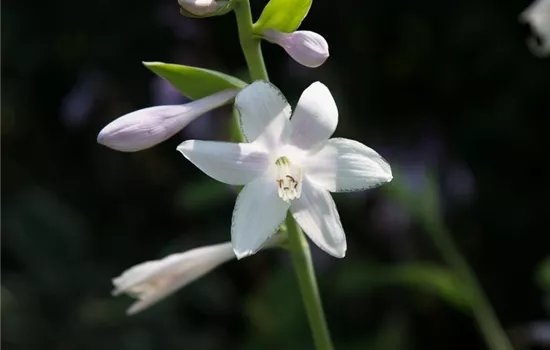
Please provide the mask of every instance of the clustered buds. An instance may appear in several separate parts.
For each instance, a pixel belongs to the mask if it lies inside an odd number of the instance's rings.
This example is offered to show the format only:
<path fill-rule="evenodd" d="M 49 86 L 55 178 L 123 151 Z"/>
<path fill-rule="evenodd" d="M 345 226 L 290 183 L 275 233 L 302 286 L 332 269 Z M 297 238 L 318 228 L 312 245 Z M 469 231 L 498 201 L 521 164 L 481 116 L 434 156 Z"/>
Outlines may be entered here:
<path fill-rule="evenodd" d="M 307 67 L 314 68 L 318 67 L 324 63 L 329 56 L 329 50 L 327 41 L 320 35 L 311 31 L 297 31 L 290 33 L 283 33 L 272 29 L 268 29 L 263 32 L 263 38 L 270 42 L 277 44 L 284 48 L 287 53 L 297 62 Z"/>
<path fill-rule="evenodd" d="M 214 109 L 233 101 L 240 90 L 247 85 L 238 79 L 219 72 L 185 66 L 169 65 L 168 69 L 159 71 L 152 69 L 155 73 L 173 83 L 174 75 L 176 82 L 184 81 L 184 91 L 195 97 L 204 97 L 204 89 L 202 78 L 209 91 L 220 91 L 183 105 L 167 105 L 150 107 L 131 112 L 116 119 L 103 128 L 97 136 L 97 142 L 114 150 L 125 152 L 140 151 L 154 146 L 172 137 L 197 118 Z M 234 236 L 232 242 L 212 245 L 170 255 L 161 259 L 148 261 L 135 265 L 112 280 L 114 287 L 113 295 L 128 294 L 138 299 L 126 312 L 134 315 L 173 293 L 224 263 L 235 258 L 241 258 L 250 254 L 252 250 L 245 253 L 236 249 Z M 322 65 L 329 56 L 328 44 L 322 36 L 314 32 L 296 30 L 309 10 L 310 3 L 275 2 L 266 7 L 259 21 L 253 25 L 253 38 L 261 37 L 269 42 L 281 45 L 291 57 L 302 65 L 313 68 Z M 199 18 L 223 15 L 237 8 L 239 0 L 178 0 L 181 14 L 187 17 Z M 286 158 L 282 156 L 278 165 L 280 169 L 277 181 L 281 198 L 286 201 L 282 221 L 291 200 L 300 198 L 303 178 L 301 168 L 293 167 Z M 279 223 L 276 235 L 270 226 L 269 237 L 262 238 L 262 242 L 254 242 L 261 234 L 257 235 L 252 231 L 241 231 L 247 234 L 251 232 L 253 253 L 263 249 L 285 245 L 286 234 L 279 234 L 279 230 L 284 230 Z M 281 19 L 277 14 L 285 12 L 292 13 L 293 19 L 285 18 Z M 264 96 L 260 94 L 258 100 L 254 100 L 249 103 L 262 105 Z M 239 167 L 246 157 L 242 157 L 237 162 L 235 168 Z M 300 210 L 302 217 L 307 214 L 305 210 Z M 195 85 L 200 92 L 193 93 Z M 233 88 L 221 91 L 229 86 Z M 323 243 L 326 238 L 319 238 Z M 337 253 L 340 258 L 344 253 Z"/>

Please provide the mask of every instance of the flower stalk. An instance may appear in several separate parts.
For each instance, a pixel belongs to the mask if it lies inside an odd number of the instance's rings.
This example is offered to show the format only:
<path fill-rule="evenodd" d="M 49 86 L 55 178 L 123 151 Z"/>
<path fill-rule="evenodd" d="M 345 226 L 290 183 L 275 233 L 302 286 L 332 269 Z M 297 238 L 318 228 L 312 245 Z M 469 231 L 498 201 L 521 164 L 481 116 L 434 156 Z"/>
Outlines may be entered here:
<path fill-rule="evenodd" d="M 471 296 L 469 296 L 473 314 L 481 334 L 482 334 L 489 349 L 494 350 L 514 350 L 490 303 L 484 293 L 474 273 L 466 260 L 459 250 L 450 233 L 442 223 L 435 222 L 426 225 L 426 230 L 436 247 L 440 252 L 446 262 L 464 282 L 469 288 Z"/>
<path fill-rule="evenodd" d="M 333 349 L 321 302 L 308 243 L 292 215 L 287 214 L 286 224 L 288 232 L 289 246 L 293 258 L 295 270 L 298 277 L 301 292 L 317 349 L 321 350 L 329 350 Z M 234 8 L 237 22 L 240 42 L 248 67 L 251 79 L 254 80 L 262 79 L 268 81 L 269 79 L 263 58 L 259 39 L 254 36 L 252 18 L 250 4 L 249 0 L 238 0 Z"/>
<path fill-rule="evenodd" d="M 316 347 L 319 350 L 331 350 L 333 347 L 328 328 L 324 314 L 308 243 L 302 231 L 290 213 L 288 213 L 286 220 L 289 246 L 303 299 Z"/>
<path fill-rule="evenodd" d="M 249 0 L 237 0 L 234 9 L 237 22 L 239 39 L 246 62 L 250 73 L 250 77 L 252 81 L 259 80 L 269 80 L 262 53 L 260 44 L 262 40 L 254 35 L 250 4 Z"/>

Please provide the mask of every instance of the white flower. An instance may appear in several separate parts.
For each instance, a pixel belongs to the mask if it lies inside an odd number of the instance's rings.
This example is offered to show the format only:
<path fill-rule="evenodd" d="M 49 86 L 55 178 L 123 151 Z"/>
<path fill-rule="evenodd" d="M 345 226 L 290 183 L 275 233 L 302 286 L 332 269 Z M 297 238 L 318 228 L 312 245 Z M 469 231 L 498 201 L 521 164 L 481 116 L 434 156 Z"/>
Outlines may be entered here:
<path fill-rule="evenodd" d="M 531 38 L 528 43 L 533 53 L 542 56 L 550 54 L 550 0 L 537 0 L 527 8 L 524 12 L 520 14 L 520 20 L 524 22 L 529 23 L 533 31 L 540 39 L 540 45 L 535 38 Z"/>
<path fill-rule="evenodd" d="M 139 312 L 202 276 L 223 263 L 235 257 L 231 242 L 208 246 L 190 250 L 182 253 L 173 254 L 159 260 L 148 261 L 134 266 L 123 273 L 112 281 L 115 287 L 112 295 L 118 295 L 122 293 L 127 293 L 139 299 L 127 311 L 128 315 Z"/>
<path fill-rule="evenodd" d="M 216 11 L 217 5 L 215 0 L 178 0 L 179 5 L 184 9 L 189 12 L 196 15 L 202 16 Z"/>
<path fill-rule="evenodd" d="M 346 249 L 346 239 L 335 204 L 329 192 L 339 192 L 363 190 L 391 181 L 392 176 L 390 167 L 378 153 L 357 141 L 341 138 L 329 139 L 337 126 L 338 111 L 330 91 L 320 82 L 314 83 L 303 92 L 291 120 L 291 109 L 284 97 L 276 87 L 264 81 L 257 81 L 242 90 L 235 99 L 235 104 L 240 114 L 242 131 L 249 143 L 232 143 L 188 140 L 177 147 L 183 155 L 205 173 L 217 180 L 232 185 L 246 185 L 237 198 L 232 221 L 232 240 L 235 253 L 239 259 L 255 253 L 263 243 L 273 235 L 284 220 L 288 209 L 308 236 L 321 248 L 333 256 L 344 257 Z"/>
<path fill-rule="evenodd" d="M 313 68 L 318 67 L 324 63 L 329 56 L 328 44 L 322 36 L 312 31 L 297 31 L 290 33 L 284 33 L 271 29 L 266 29 L 263 34 L 264 39 L 277 44 L 284 48 L 287 53 L 297 62 L 307 67 Z"/>
<path fill-rule="evenodd" d="M 152 147 L 168 139 L 184 128 L 187 124 L 209 111 L 225 104 L 233 99 L 237 93 L 237 90 L 229 89 L 183 105 L 170 105 L 151 107 L 135 111 L 120 117 L 103 128 L 98 135 L 97 142 L 115 150 L 126 152 L 131 152 L 138 151 Z"/>

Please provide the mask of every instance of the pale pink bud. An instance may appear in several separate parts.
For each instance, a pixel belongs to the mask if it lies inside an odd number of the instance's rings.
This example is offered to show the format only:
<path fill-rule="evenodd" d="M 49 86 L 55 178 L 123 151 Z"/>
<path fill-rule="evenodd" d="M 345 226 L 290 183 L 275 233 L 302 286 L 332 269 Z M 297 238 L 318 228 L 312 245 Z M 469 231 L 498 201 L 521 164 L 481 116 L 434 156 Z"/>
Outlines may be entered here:
<path fill-rule="evenodd" d="M 151 107 L 135 111 L 120 117 L 103 128 L 98 135 L 97 142 L 115 150 L 126 152 L 131 152 L 143 150 L 156 145 L 168 139 L 184 128 L 188 124 L 200 116 L 211 110 L 224 105 L 235 97 L 238 91 L 232 89 L 223 91 L 183 105 L 168 105 Z"/>
<path fill-rule="evenodd" d="M 178 0 L 179 5 L 185 10 L 195 15 L 201 16 L 209 14 L 215 12 L 217 9 L 217 5 L 215 0 Z"/>
<path fill-rule="evenodd" d="M 322 36 L 312 31 L 297 31 L 290 33 L 284 33 L 271 29 L 266 29 L 263 34 L 264 39 L 282 46 L 291 57 L 299 63 L 307 67 L 313 68 L 318 67 L 324 63 L 329 56 L 328 44 Z"/>

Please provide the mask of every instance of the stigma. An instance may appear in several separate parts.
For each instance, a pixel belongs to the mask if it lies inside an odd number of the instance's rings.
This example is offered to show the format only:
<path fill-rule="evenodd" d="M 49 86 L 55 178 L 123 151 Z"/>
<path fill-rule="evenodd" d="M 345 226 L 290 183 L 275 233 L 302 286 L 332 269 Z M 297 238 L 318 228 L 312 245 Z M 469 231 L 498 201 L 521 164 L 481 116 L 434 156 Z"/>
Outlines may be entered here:
<path fill-rule="evenodd" d="M 299 198 L 301 194 L 302 184 L 302 169 L 293 165 L 286 157 L 280 157 L 275 163 L 277 170 L 277 176 L 276 180 L 278 188 L 278 194 L 280 198 L 287 202 Z"/>

